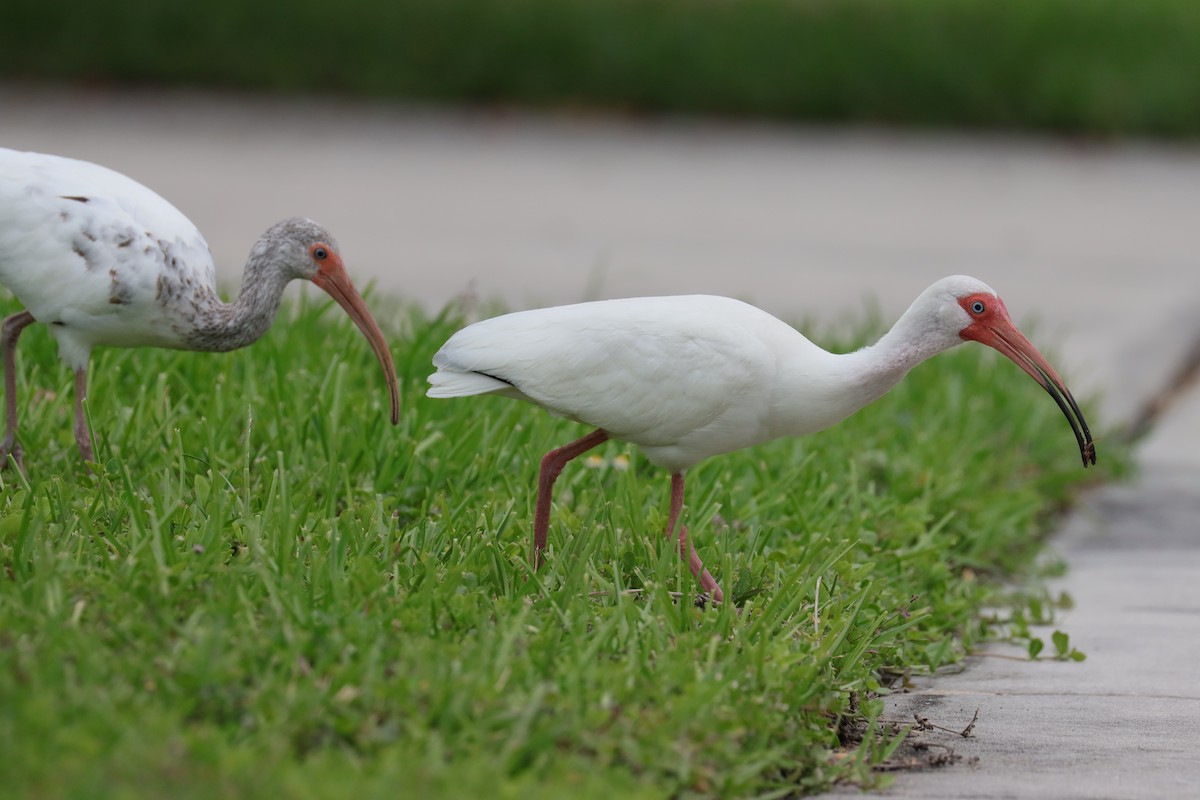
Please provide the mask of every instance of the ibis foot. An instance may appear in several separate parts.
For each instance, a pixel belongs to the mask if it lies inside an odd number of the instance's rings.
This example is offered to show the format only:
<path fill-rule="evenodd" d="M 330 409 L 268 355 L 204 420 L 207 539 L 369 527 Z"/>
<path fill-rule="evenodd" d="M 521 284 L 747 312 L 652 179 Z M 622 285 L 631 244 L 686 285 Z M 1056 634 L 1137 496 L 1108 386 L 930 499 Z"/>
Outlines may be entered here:
<path fill-rule="evenodd" d="M 699 583 L 703 591 L 697 597 L 696 605 L 702 608 L 705 604 L 705 600 L 709 600 L 714 604 L 721 604 L 724 599 L 724 593 L 715 579 L 704 566 L 699 556 L 688 540 L 686 527 L 681 525 L 677 539 L 679 552 L 682 559 L 689 563 L 690 570 Z"/>
<path fill-rule="evenodd" d="M 75 374 L 75 417 L 74 434 L 81 455 L 85 465 L 94 462 L 93 450 L 84 405 L 87 393 L 86 384 L 87 370 L 85 365 L 76 369 Z"/>
<path fill-rule="evenodd" d="M 684 496 L 684 475 L 681 470 L 672 474 L 670 509 L 666 531 L 668 538 L 677 538 L 678 552 L 681 558 L 688 563 L 693 576 L 698 580 L 703 591 L 710 595 L 714 603 L 722 603 L 724 598 L 723 592 L 716 581 L 705 567 L 694 547 L 688 539 L 686 526 L 678 524 L 679 532 L 676 537 L 674 532 L 682 511 Z"/>
<path fill-rule="evenodd" d="M 533 536 L 533 564 L 535 572 L 542 565 L 542 553 L 546 549 L 553 488 L 554 483 L 566 464 L 573 459 L 608 440 L 608 434 L 602 429 L 598 429 L 569 444 L 551 451 L 544 456 L 540 464 Z"/>
<path fill-rule="evenodd" d="M 15 441 L 15 437 L 10 432 L 0 444 L 0 470 L 9 467 L 9 458 L 11 455 L 12 461 L 21 472 L 24 473 L 23 456 L 23 449 L 19 443 Z"/>
<path fill-rule="evenodd" d="M 23 451 L 16 437 L 18 426 L 18 413 L 16 391 L 15 348 L 24 328 L 36 321 L 28 311 L 21 311 L 6 317 L 0 325 L 0 360 L 4 373 L 6 428 L 5 436 L 0 445 L 0 468 L 8 466 L 8 456 L 10 455 L 23 473 Z"/>

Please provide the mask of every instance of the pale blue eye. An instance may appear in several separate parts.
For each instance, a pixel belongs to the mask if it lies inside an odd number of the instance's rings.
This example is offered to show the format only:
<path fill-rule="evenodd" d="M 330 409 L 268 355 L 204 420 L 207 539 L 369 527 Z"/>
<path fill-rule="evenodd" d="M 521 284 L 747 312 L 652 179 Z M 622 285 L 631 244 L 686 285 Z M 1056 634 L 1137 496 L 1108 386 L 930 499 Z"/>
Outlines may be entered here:
<path fill-rule="evenodd" d="M 983 302 L 978 300 L 972 303 L 971 309 L 973 313 L 977 315 L 982 314 L 985 310 L 985 306 Z"/>

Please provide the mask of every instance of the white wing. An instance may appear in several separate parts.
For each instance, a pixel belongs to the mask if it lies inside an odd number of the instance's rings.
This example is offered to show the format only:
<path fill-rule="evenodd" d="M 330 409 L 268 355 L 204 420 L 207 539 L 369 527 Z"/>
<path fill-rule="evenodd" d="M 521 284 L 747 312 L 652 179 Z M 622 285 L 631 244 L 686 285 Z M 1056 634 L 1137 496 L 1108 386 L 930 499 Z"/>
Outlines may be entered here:
<path fill-rule="evenodd" d="M 197 285 L 215 286 L 215 272 L 209 247 L 196 227 L 177 209 L 150 189 L 119 173 L 91 163 L 49 155 L 0 149 L 0 282 L 7 286 L 40 322 L 62 322 L 89 343 L 123 344 L 127 342 L 151 345 L 157 335 L 164 346 L 178 345 L 169 326 L 162 326 L 156 297 L 158 279 L 167 265 Z"/>
<path fill-rule="evenodd" d="M 780 344 L 808 343 L 798 332 L 757 308 L 725 297 L 682 296 L 605 301 L 520 312 L 476 323 L 456 333 L 433 358 L 438 371 L 430 377 L 432 398 L 493 392 L 527 399 L 557 414 L 605 429 L 615 438 L 640 444 L 653 460 L 676 466 L 766 437 L 771 392 L 766 391 L 777 372 Z M 656 457 L 655 449 L 671 450 Z"/>

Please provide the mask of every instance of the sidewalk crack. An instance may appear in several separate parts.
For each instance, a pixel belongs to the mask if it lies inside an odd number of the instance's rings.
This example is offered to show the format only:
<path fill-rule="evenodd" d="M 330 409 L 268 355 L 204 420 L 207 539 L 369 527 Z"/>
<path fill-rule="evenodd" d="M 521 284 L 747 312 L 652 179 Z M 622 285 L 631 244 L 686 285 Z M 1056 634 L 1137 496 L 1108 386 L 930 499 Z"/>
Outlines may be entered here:
<path fill-rule="evenodd" d="M 1200 340 L 1196 340 L 1193 344 L 1183 362 L 1170 381 L 1146 402 L 1125 431 L 1123 437 L 1128 441 L 1136 441 L 1148 434 L 1155 424 L 1181 397 L 1189 392 L 1200 380 Z"/>

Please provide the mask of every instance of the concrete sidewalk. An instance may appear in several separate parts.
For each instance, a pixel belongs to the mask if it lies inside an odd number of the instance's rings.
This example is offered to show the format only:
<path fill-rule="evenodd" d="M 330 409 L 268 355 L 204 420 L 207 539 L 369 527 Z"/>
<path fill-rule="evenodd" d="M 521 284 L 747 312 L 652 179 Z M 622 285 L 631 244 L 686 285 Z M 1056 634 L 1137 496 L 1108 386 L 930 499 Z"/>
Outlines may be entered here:
<path fill-rule="evenodd" d="M 1126 423 L 1167 387 L 1200 337 L 1200 280 L 1195 229 L 1200 200 L 1200 150 L 1136 145 L 1084 146 L 1055 142 L 677 123 L 659 124 L 410 111 L 324 102 L 252 102 L 211 96 L 52 92 L 0 87 L 0 145 L 96 160 L 136 177 L 172 200 L 206 232 L 226 281 L 236 282 L 249 245 L 266 226 L 283 216 L 311 215 L 338 233 L 353 274 L 434 307 L 467 289 L 517 306 L 636 294 L 707 292 L 738 295 L 790 319 L 860 313 L 868 295 L 890 319 L 937 277 L 961 271 L 996 287 L 1018 320 L 1039 319 L 1031 339 L 1053 349 L 1076 394 L 1104 390 L 1102 428 Z M 980 756 L 978 765 L 900 776 L 890 795 L 933 797 L 1182 797 L 1200 792 L 1200 643 L 1200 394 L 1182 395 L 1143 448 L 1141 480 L 1092 493 L 1058 540 L 1072 567 L 1063 584 L 1078 604 L 1060 623 L 1089 658 L 1083 664 L 974 659 L 963 673 L 922 682 L 922 691 L 898 698 L 893 717 L 919 709 L 939 725 L 964 725 L 976 707 L 982 709 L 973 739 L 950 741 L 959 754 Z M 1028 382 L 1030 402 L 1049 402 L 1015 367 L 1013 380 Z M 1063 459 L 1078 459 L 1064 421 Z"/>
<path fill-rule="evenodd" d="M 1070 593 L 1077 605 L 1041 633 L 1050 651 L 1049 634 L 1059 627 L 1088 655 L 1084 663 L 1012 661 L 994 655 L 1021 654 L 1019 650 L 993 646 L 988 657 L 969 658 L 963 672 L 915 681 L 916 691 L 889 697 L 887 718 L 909 721 L 918 713 L 938 725 L 962 729 L 978 708 L 980 716 L 970 740 L 942 732 L 919 733 L 918 740 L 935 745 L 934 755 L 952 751 L 964 761 L 946 768 L 899 775 L 885 796 L 921 798 L 1053 798 L 1057 800 L 1108 798 L 1184 798 L 1200 796 L 1200 521 L 1200 393 L 1192 392 L 1162 420 L 1141 451 L 1142 473 L 1134 485 L 1109 486 L 1089 495 L 1054 543 L 1070 564 L 1069 574 L 1055 586 Z"/>

